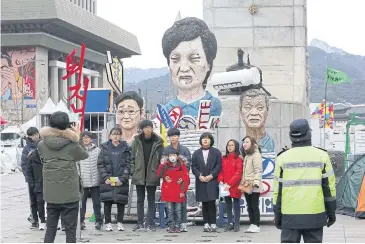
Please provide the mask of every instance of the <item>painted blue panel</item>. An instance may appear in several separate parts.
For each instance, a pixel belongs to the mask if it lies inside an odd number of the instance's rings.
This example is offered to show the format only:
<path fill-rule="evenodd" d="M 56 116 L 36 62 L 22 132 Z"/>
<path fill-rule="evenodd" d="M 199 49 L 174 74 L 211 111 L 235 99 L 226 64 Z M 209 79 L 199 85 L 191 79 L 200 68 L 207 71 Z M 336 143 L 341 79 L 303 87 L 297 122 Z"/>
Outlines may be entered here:
<path fill-rule="evenodd" d="M 89 113 L 92 112 L 97 112 L 101 113 L 108 112 L 109 106 L 110 94 L 111 90 L 88 90 L 87 93 L 86 105 L 85 112 Z M 83 91 L 80 91 L 81 95 L 83 95 Z"/>

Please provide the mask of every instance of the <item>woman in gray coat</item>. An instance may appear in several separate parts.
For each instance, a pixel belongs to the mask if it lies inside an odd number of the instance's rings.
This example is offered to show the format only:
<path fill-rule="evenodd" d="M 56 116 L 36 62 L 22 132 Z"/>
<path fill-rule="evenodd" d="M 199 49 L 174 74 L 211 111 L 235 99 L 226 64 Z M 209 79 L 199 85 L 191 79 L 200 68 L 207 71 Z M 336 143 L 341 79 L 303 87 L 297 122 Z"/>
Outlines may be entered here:
<path fill-rule="evenodd" d="M 82 206 L 80 214 L 81 229 L 85 229 L 85 222 L 84 224 L 85 217 L 87 200 L 90 193 L 92 199 L 94 212 L 96 220 L 95 227 L 98 230 L 100 230 L 102 225 L 101 207 L 100 194 L 100 175 L 98 171 L 97 161 L 100 150 L 92 141 L 95 137 L 91 132 L 86 131 L 81 133 L 81 143 L 90 156 L 86 159 L 80 161 L 80 170 L 82 182 L 83 187 L 84 191 L 82 202 Z"/>

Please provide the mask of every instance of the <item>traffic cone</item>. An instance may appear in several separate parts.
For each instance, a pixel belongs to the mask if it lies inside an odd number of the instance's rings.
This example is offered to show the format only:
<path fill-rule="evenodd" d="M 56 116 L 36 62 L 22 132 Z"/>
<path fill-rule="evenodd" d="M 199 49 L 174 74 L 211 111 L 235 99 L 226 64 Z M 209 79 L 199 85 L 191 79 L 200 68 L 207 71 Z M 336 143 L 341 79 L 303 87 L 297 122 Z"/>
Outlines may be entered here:
<path fill-rule="evenodd" d="M 89 219 L 89 222 L 96 222 L 95 216 L 94 212 Z"/>

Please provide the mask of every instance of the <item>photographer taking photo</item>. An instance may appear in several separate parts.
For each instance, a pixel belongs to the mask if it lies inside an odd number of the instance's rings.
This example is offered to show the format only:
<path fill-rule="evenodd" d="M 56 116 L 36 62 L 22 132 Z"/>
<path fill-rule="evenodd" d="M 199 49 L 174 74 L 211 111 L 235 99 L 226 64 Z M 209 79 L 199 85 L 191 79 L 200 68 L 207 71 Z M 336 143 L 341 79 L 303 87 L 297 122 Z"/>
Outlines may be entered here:
<path fill-rule="evenodd" d="M 45 243 L 53 243 L 56 235 L 58 222 L 60 216 L 65 228 L 67 243 L 76 243 L 76 232 L 79 207 L 79 202 L 81 198 L 82 189 L 80 177 L 78 172 L 77 161 L 83 160 L 88 158 L 88 153 L 79 143 L 80 132 L 78 124 L 70 124 L 68 114 L 63 112 L 54 112 L 50 118 L 50 127 L 44 127 L 40 129 L 40 134 L 43 139 L 38 145 L 38 149 L 43 165 L 43 191 L 44 201 L 47 202 L 47 227 L 44 240 Z"/>

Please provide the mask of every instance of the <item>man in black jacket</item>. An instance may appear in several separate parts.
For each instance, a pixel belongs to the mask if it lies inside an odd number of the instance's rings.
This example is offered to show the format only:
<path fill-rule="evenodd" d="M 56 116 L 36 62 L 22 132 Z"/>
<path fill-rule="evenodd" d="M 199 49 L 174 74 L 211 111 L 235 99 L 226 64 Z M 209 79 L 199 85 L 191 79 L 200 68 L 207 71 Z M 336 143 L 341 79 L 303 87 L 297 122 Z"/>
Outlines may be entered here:
<path fill-rule="evenodd" d="M 27 165 L 28 157 L 31 151 L 35 149 L 39 140 L 39 133 L 38 129 L 34 127 L 30 127 L 27 131 L 26 144 L 23 149 L 22 151 L 21 162 L 21 166 L 24 177 L 26 182 L 28 181 L 27 178 Z M 32 213 L 32 209 L 37 208 L 37 202 L 36 197 L 31 190 L 32 189 L 28 189 L 29 195 L 31 213 Z M 28 218 L 28 220 L 32 220 L 32 223 L 30 228 L 33 229 L 38 227 L 38 222 L 35 220 L 38 220 L 33 218 L 35 217 L 31 215 L 31 218 Z"/>
<path fill-rule="evenodd" d="M 155 209 L 155 197 L 156 189 L 160 184 L 160 179 L 157 175 L 157 171 L 159 166 L 163 149 L 163 139 L 153 132 L 153 123 L 149 120 L 145 120 L 140 123 L 140 129 L 142 130 L 142 134 L 135 136 L 132 145 L 131 164 L 132 184 L 136 185 L 137 199 L 137 212 L 138 224 L 133 229 L 133 231 L 143 230 L 145 194 L 147 190 L 147 199 L 148 203 L 146 225 L 148 231 L 155 231 L 154 221 Z"/>
<path fill-rule="evenodd" d="M 45 214 L 45 203 L 43 199 L 43 181 L 42 170 L 43 166 L 37 149 L 33 149 L 30 153 L 28 157 L 27 170 L 27 177 L 30 193 L 35 196 L 36 204 L 32 205 L 32 216 L 34 221 L 33 225 L 38 225 L 38 216 L 41 222 L 39 225 L 39 230 L 44 230 L 46 225 Z"/>

